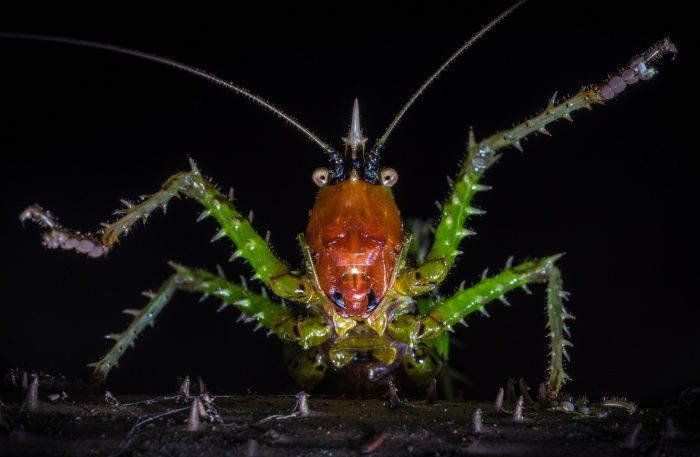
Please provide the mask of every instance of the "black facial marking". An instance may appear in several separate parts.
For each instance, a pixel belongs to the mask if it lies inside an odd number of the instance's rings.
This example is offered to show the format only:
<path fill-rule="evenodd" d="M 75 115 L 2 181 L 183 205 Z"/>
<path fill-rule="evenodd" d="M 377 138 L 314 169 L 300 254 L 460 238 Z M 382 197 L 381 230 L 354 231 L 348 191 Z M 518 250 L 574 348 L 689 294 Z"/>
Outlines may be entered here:
<path fill-rule="evenodd" d="M 380 168 L 379 163 L 381 154 L 382 146 L 378 143 L 366 156 L 364 159 L 364 165 L 363 176 L 364 180 L 370 183 L 375 184 L 379 184 L 379 170 Z"/>
<path fill-rule="evenodd" d="M 379 301 L 376 296 L 373 290 L 370 289 L 369 293 L 368 294 L 368 303 L 367 312 L 371 312 L 379 305 Z"/>
<path fill-rule="evenodd" d="M 336 290 L 332 295 L 331 299 L 336 305 L 337 306 L 342 309 L 346 309 L 343 296 L 341 292 Z"/>

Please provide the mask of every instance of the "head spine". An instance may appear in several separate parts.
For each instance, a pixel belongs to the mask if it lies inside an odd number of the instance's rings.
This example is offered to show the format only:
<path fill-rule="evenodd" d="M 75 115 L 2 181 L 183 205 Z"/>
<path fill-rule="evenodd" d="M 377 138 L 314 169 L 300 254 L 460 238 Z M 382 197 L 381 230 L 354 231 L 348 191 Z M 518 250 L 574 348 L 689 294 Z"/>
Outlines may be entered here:
<path fill-rule="evenodd" d="M 365 149 L 368 139 L 363 133 L 361 128 L 360 119 L 359 100 L 355 98 L 353 105 L 350 127 L 347 136 L 343 137 L 342 140 L 345 147 L 345 155 L 343 167 L 345 171 L 349 171 L 349 176 L 338 176 L 334 174 L 334 181 L 339 182 L 349 177 L 351 179 L 362 179 L 373 184 L 378 184 L 377 173 L 374 174 L 374 179 L 369 179 L 365 171 L 367 167 L 367 156 Z"/>

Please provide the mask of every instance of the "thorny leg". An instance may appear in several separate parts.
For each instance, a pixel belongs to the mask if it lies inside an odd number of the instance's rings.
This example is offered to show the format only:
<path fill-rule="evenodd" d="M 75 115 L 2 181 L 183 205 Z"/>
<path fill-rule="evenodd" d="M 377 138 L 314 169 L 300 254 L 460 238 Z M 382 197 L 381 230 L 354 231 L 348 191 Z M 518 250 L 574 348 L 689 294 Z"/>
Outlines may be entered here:
<path fill-rule="evenodd" d="M 563 304 L 566 293 L 562 289 L 562 282 L 559 270 L 553 263 L 561 256 L 557 255 L 534 261 L 525 262 L 515 266 L 510 266 L 510 260 L 503 271 L 494 276 L 488 277 L 484 275 L 479 283 L 469 288 L 462 288 L 450 297 L 440 300 L 424 316 L 417 319 L 411 315 L 401 315 L 390 324 L 389 330 L 394 338 L 412 344 L 430 340 L 439 337 L 458 323 L 463 323 L 467 316 L 477 311 L 488 316 L 484 306 L 497 299 L 507 304 L 505 293 L 520 287 L 525 288 L 532 283 L 547 283 L 547 324 L 550 340 L 550 355 L 548 389 L 550 396 L 557 396 L 563 383 L 569 379 L 563 368 L 563 360 L 569 357 L 566 348 L 573 345 L 564 337 L 564 333 L 569 337 L 569 331 L 564 321 L 573 318 L 566 310 Z"/>
<path fill-rule="evenodd" d="M 101 381 L 105 379 L 112 367 L 117 366 L 119 360 L 128 346 L 134 346 L 135 340 L 147 325 L 153 325 L 156 318 L 170 300 L 177 289 L 215 296 L 223 302 L 222 309 L 230 304 L 242 312 L 241 317 L 245 320 L 256 320 L 258 328 L 263 327 L 284 341 L 294 342 L 305 348 L 319 345 L 327 339 L 330 333 L 330 328 L 321 316 L 311 316 L 304 318 L 297 318 L 287 307 L 272 300 L 264 294 L 257 294 L 248 290 L 246 286 L 232 283 L 221 277 L 203 270 L 193 269 L 172 263 L 176 271 L 161 287 L 156 293 L 146 293 L 150 300 L 145 307 L 139 310 L 125 308 L 124 312 L 135 317 L 127 329 L 119 334 L 109 334 L 106 338 L 115 340 L 115 344 L 109 352 L 99 361 L 89 365 L 94 367 L 94 379 Z"/>
<path fill-rule="evenodd" d="M 230 201 L 209 181 L 200 172 L 192 160 L 192 171 L 175 174 L 167 180 L 160 190 L 137 204 L 122 200 L 126 207 L 118 212 L 122 217 L 109 224 L 103 224 L 103 228 L 95 235 L 83 234 L 60 226 L 50 213 L 37 206 L 30 207 L 24 210 L 20 216 L 21 221 L 29 219 L 46 229 L 44 236 L 44 245 L 50 248 L 74 249 L 93 257 L 103 256 L 117 243 L 122 235 L 127 234 L 139 220 L 146 221 L 150 214 L 158 208 L 165 209 L 170 200 L 176 196 L 184 195 L 196 200 L 205 208 L 198 220 L 211 216 L 215 218 L 221 227 L 212 240 L 217 240 L 226 236 L 233 242 L 236 248 L 232 258 L 242 257 L 249 263 L 255 272 L 254 278 L 259 279 L 277 295 L 283 298 L 305 303 L 317 300 L 317 293 L 310 279 L 292 272 L 273 253 L 267 241 L 255 232 L 249 220 L 241 216 Z"/>
<path fill-rule="evenodd" d="M 668 53 L 677 54 L 677 48 L 668 39 L 664 39 L 642 54 L 632 59 L 629 65 L 602 84 L 583 89 L 575 95 L 557 104 L 555 95 L 550 101 L 544 112 L 508 130 L 499 132 L 477 143 L 470 130 L 467 156 L 452 186 L 452 191 L 447 200 L 442 206 L 441 218 L 435 230 L 434 242 L 423 263 L 414 268 L 408 268 L 397 278 L 397 290 L 401 293 L 414 296 L 423 294 L 432 289 L 443 280 L 457 257 L 462 252 L 458 249 L 462 239 L 474 233 L 464 226 L 469 215 L 483 215 L 483 211 L 471 206 L 472 200 L 477 193 L 491 188 L 480 183 L 485 171 L 499 159 L 496 152 L 510 145 L 522 151 L 520 142 L 530 134 L 537 132 L 550 135 L 546 128 L 550 123 L 563 118 L 572 121 L 570 114 L 578 109 L 585 108 L 591 109 L 592 105 L 604 103 L 640 80 L 647 80 L 653 77 L 658 71 L 650 65 Z"/>

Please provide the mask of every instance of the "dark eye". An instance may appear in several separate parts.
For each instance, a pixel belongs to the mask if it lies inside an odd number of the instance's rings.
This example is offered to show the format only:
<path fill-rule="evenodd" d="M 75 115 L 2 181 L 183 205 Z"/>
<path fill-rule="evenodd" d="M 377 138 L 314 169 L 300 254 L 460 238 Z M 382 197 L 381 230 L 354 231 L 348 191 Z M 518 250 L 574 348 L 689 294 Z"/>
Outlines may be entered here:
<path fill-rule="evenodd" d="M 368 294 L 368 305 L 367 309 L 369 313 L 370 312 L 372 311 L 379 305 L 379 301 L 376 296 L 373 290 L 370 290 Z"/>
<path fill-rule="evenodd" d="M 332 297 L 331 297 L 333 301 L 338 307 L 342 309 L 346 309 L 343 296 L 341 292 L 336 290 L 332 295 Z"/>

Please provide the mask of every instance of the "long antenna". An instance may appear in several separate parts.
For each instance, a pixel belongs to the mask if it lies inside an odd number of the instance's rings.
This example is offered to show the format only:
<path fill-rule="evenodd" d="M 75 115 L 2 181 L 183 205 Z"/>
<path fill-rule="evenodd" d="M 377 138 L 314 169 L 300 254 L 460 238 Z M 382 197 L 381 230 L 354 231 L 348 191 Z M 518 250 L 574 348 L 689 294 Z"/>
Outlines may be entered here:
<path fill-rule="evenodd" d="M 369 155 L 377 155 L 385 143 L 388 137 L 411 106 L 434 80 L 456 59 L 475 42 L 519 7 L 523 5 L 528 0 L 521 0 L 516 3 L 500 14 L 475 34 L 449 57 L 417 90 L 399 112 L 393 120 L 382 136 L 375 144 Z"/>
<path fill-rule="evenodd" d="M 124 47 L 102 43 L 70 38 L 49 36 L 36 34 L 8 33 L 0 33 L 0 37 L 31 40 L 67 44 L 94 48 L 131 56 L 166 65 L 194 75 L 229 89 L 249 99 L 272 112 L 296 128 L 318 145 L 329 155 L 335 172 L 343 168 L 343 156 L 304 126 L 280 109 L 274 106 L 262 98 L 237 85 L 197 68 L 172 59 Z"/>

